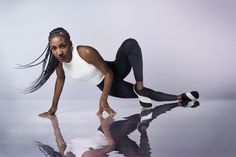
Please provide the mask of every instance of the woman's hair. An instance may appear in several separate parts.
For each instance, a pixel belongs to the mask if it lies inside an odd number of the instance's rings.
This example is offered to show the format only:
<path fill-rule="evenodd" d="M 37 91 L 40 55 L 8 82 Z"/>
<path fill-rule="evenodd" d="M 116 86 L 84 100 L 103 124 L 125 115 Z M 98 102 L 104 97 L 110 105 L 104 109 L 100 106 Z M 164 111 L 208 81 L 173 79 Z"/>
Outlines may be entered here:
<path fill-rule="evenodd" d="M 49 43 L 52 38 L 59 35 L 64 37 L 68 40 L 70 40 L 70 36 L 68 32 L 63 28 L 59 27 L 52 30 L 49 34 L 47 47 L 39 57 L 30 63 L 25 65 L 18 65 L 18 68 L 25 69 L 25 68 L 29 68 L 40 65 L 40 64 L 42 65 L 42 69 L 41 73 L 37 79 L 33 82 L 32 82 L 31 86 L 30 86 L 23 91 L 26 93 L 31 93 L 37 90 L 42 87 L 45 83 L 50 77 L 55 70 L 59 62 L 54 56 L 50 47 Z"/>
<path fill-rule="evenodd" d="M 58 152 L 54 150 L 51 146 L 44 144 L 38 141 L 35 141 L 35 142 L 38 147 L 40 151 L 42 151 L 45 156 L 46 157 L 62 157 L 62 155 Z"/>

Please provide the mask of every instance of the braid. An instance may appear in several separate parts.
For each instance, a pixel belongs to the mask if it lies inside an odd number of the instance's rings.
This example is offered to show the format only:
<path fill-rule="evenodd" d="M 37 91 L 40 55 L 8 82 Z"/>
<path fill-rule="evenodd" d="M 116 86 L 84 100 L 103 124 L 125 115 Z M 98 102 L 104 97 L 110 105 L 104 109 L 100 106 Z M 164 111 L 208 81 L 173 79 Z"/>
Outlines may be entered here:
<path fill-rule="evenodd" d="M 59 35 L 61 35 L 70 40 L 70 36 L 68 32 L 63 28 L 61 27 L 60 27 L 53 29 L 49 34 L 49 39 L 48 37 L 49 41 L 52 37 Z"/>
<path fill-rule="evenodd" d="M 55 149 L 48 145 L 42 143 L 38 141 L 35 141 L 35 143 L 38 147 L 40 151 L 42 151 L 43 154 L 47 157 L 62 157 L 62 156 L 59 152 L 55 151 Z"/>
<path fill-rule="evenodd" d="M 24 93 L 31 93 L 37 90 L 43 86 L 50 77 L 55 70 L 59 62 L 53 55 L 48 42 L 48 44 L 46 48 L 40 56 L 36 59 L 28 64 L 24 65 L 18 65 L 19 70 L 20 69 L 24 69 L 29 68 L 42 64 L 42 69 L 41 73 L 37 79 L 33 82 L 32 82 L 31 86 L 30 86 L 24 90 Z M 53 29 L 49 34 L 48 41 L 54 37 L 60 35 L 70 40 L 70 36 L 68 32 L 63 28 L 59 27 L 60 28 Z M 43 59 L 41 59 L 43 55 L 45 55 Z"/>

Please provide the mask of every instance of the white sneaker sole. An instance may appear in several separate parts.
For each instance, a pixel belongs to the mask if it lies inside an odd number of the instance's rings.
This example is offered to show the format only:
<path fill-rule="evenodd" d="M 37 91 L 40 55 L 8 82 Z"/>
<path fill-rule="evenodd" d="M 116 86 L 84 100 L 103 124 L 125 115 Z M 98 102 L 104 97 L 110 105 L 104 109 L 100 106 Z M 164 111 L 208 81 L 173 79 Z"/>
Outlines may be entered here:
<path fill-rule="evenodd" d="M 133 90 L 138 97 L 139 101 L 143 103 L 152 104 L 152 100 L 150 98 L 143 96 L 139 95 L 135 90 L 135 87 L 133 87 Z"/>

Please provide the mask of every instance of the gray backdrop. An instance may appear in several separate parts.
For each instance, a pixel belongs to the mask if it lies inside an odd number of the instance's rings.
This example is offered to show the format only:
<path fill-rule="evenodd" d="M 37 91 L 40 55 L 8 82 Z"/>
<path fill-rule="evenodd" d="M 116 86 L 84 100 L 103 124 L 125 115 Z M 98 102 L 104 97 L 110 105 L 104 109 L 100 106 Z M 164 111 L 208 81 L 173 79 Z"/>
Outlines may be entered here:
<path fill-rule="evenodd" d="M 68 30 L 72 37 L 74 45 L 83 44 L 89 45 L 95 47 L 106 60 L 113 60 L 116 52 L 123 40 L 130 37 L 137 39 L 142 48 L 144 61 L 144 77 L 146 86 L 151 87 L 157 90 L 170 93 L 179 93 L 194 89 L 199 91 L 202 98 L 217 99 L 236 99 L 236 72 L 235 68 L 236 48 L 236 1 L 232 0 L 130 0 L 42 0 L 38 1 L 34 0 L 9 0 L 5 1 L 1 0 L 0 3 L 0 55 L 1 59 L 0 64 L 0 73 L 1 77 L 0 86 L 0 100 L 9 99 L 51 99 L 53 91 L 55 76 L 52 76 L 48 82 L 38 91 L 32 94 L 26 95 L 19 93 L 21 89 L 27 87 L 39 74 L 41 67 L 24 70 L 18 70 L 14 68 L 17 63 L 25 64 L 31 61 L 37 57 L 45 48 L 49 31 L 56 27 L 61 26 Z M 95 98 L 100 96 L 100 91 L 96 87 L 67 78 L 67 81 L 62 95 L 63 99 L 80 99 Z M 126 80 L 134 81 L 132 74 Z"/>

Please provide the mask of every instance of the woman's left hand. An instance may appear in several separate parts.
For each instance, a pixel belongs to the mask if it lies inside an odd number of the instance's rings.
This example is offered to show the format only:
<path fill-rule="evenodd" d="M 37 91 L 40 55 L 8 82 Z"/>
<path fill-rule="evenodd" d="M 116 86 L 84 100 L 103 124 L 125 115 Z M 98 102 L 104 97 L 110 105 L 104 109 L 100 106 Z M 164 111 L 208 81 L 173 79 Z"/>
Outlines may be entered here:
<path fill-rule="evenodd" d="M 99 105 L 99 109 L 97 113 L 98 116 L 101 116 L 105 110 L 105 112 L 106 112 L 111 116 L 115 115 L 116 113 L 109 105 L 107 101 L 108 100 L 102 99 L 100 99 Z"/>

